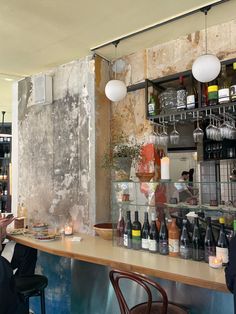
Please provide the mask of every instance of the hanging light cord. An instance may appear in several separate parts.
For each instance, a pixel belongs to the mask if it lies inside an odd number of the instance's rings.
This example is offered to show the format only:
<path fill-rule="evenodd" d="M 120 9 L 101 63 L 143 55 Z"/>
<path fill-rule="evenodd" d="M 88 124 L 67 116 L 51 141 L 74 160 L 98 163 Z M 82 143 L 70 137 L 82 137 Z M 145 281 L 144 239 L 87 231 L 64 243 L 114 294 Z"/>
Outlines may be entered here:
<path fill-rule="evenodd" d="M 116 40 L 118 41 L 113 42 L 113 44 L 115 47 L 115 79 L 116 81 L 117 69 L 117 61 L 116 63 L 117 55 L 117 48 L 120 41 L 121 40 Z"/>
<path fill-rule="evenodd" d="M 208 48 L 207 35 L 207 14 L 208 10 L 205 10 L 205 43 L 206 55 L 207 53 Z"/>

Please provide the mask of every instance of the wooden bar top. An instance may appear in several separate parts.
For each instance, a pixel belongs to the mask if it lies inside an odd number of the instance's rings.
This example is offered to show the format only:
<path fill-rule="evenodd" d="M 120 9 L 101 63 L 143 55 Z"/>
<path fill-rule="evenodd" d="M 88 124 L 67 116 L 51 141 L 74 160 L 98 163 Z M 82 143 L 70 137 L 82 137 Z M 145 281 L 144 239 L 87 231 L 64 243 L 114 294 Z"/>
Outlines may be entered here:
<path fill-rule="evenodd" d="M 226 292 L 228 292 L 225 281 L 224 269 L 216 269 L 210 268 L 208 264 L 204 262 L 199 262 L 155 254 L 148 252 L 130 250 L 113 245 L 112 241 L 104 240 L 96 236 L 92 236 L 84 234 L 80 234 L 76 236 L 82 237 L 82 241 L 72 241 L 73 236 L 64 237 L 61 239 L 49 242 L 44 242 L 21 235 L 8 235 L 8 238 L 17 242 L 37 249 L 46 252 L 56 255 L 107 266 L 118 269 L 137 272 L 156 277 L 179 282 L 204 288 Z"/>

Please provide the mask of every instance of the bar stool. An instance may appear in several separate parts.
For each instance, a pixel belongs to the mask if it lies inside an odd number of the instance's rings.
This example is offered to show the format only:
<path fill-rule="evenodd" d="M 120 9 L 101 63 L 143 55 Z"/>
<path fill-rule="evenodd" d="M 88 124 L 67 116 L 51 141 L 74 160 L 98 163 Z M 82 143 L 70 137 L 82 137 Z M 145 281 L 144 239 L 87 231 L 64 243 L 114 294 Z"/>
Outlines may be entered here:
<path fill-rule="evenodd" d="M 145 276 L 140 275 L 140 274 L 116 270 L 111 270 L 109 274 L 110 280 L 113 286 L 119 305 L 121 314 L 153 314 L 157 313 L 166 314 L 185 314 L 189 313 L 188 310 L 181 306 L 170 302 L 168 302 L 168 298 L 166 293 L 164 289 L 157 283 L 150 279 Z M 147 302 L 142 303 L 138 304 L 131 308 L 128 307 L 125 297 L 120 287 L 120 282 L 121 278 L 126 280 L 135 282 L 144 289 L 147 295 Z M 153 301 L 153 293 L 150 287 L 154 287 L 156 292 L 162 297 L 162 301 Z"/>
<path fill-rule="evenodd" d="M 17 292 L 26 304 L 29 309 L 29 298 L 31 297 L 38 296 L 40 297 L 41 311 L 42 314 L 46 314 L 45 305 L 45 296 L 44 291 L 48 284 L 48 278 L 42 275 L 33 274 L 35 275 L 23 276 L 15 276 L 15 280 L 16 290 Z"/>

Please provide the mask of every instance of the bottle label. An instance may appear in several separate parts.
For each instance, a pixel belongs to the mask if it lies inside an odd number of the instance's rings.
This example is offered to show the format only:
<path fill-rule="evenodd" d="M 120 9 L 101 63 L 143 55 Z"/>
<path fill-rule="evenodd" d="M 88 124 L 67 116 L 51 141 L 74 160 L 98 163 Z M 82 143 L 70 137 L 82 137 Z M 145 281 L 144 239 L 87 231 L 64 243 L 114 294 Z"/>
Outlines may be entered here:
<path fill-rule="evenodd" d="M 195 104 L 195 95 L 194 94 L 192 95 L 188 95 L 187 98 L 187 105 L 191 104 Z"/>
<path fill-rule="evenodd" d="M 159 253 L 165 255 L 167 255 L 169 253 L 168 246 L 168 241 L 166 240 L 159 240 Z"/>
<path fill-rule="evenodd" d="M 151 115 L 155 115 L 155 103 L 152 102 L 148 104 L 148 114 Z"/>
<path fill-rule="evenodd" d="M 218 91 L 213 91 L 215 92 L 209 92 L 208 94 L 208 98 L 209 102 L 211 100 L 217 100 L 218 98 Z"/>
<path fill-rule="evenodd" d="M 149 239 L 146 239 L 142 238 L 141 244 L 142 248 L 148 250 L 149 248 Z"/>
<path fill-rule="evenodd" d="M 216 254 L 217 258 L 221 258 L 222 259 L 222 263 L 225 264 L 227 264 L 229 259 L 228 258 L 228 248 L 226 248 L 216 247 Z"/>
<path fill-rule="evenodd" d="M 189 246 L 185 245 L 180 245 L 180 256 L 185 259 L 187 259 L 191 258 L 191 250 Z"/>
<path fill-rule="evenodd" d="M 132 230 L 132 237 L 141 237 L 141 230 Z"/>
<path fill-rule="evenodd" d="M 179 240 L 177 239 L 170 239 L 169 237 L 169 252 L 174 253 L 179 253 Z"/>
<path fill-rule="evenodd" d="M 230 88 L 230 95 L 232 100 L 236 100 L 236 85 L 232 85 Z"/>
<path fill-rule="evenodd" d="M 177 93 L 177 108 L 179 109 L 186 108 L 186 96 L 187 94 L 185 89 L 180 89 L 182 90 L 178 90 Z"/>
<path fill-rule="evenodd" d="M 149 240 L 149 250 L 153 252 L 157 252 L 158 248 L 158 244 L 156 240 L 150 239 Z"/>
<path fill-rule="evenodd" d="M 229 102 L 230 99 L 229 94 L 229 88 L 223 88 L 225 89 L 221 89 L 218 91 L 219 103 Z"/>
<path fill-rule="evenodd" d="M 124 246 L 128 248 L 131 248 L 132 247 L 131 238 L 126 234 L 124 234 Z"/>

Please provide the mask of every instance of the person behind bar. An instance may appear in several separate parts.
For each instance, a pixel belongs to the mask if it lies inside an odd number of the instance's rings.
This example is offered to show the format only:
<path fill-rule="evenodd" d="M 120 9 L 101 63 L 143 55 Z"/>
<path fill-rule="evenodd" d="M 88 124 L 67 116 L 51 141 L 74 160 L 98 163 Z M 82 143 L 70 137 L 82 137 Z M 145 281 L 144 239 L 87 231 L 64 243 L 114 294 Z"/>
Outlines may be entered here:
<path fill-rule="evenodd" d="M 185 171 L 183 171 L 179 180 L 174 185 L 178 193 L 178 196 L 179 202 L 184 202 L 186 201 L 193 196 L 190 190 L 189 189 L 187 182 L 189 179 L 189 172 Z"/>
<path fill-rule="evenodd" d="M 27 306 L 19 297 L 15 289 L 15 284 L 14 277 L 18 275 L 28 275 L 33 274 L 37 258 L 37 250 L 33 249 L 20 245 L 16 244 L 14 247 L 13 255 L 10 262 L 4 257 L 3 251 L 1 256 L 0 254 L 0 314 L 28 314 Z M 2 251 L 2 243 L 5 238 L 6 234 L 6 228 L 15 218 L 0 218 L 0 251 Z M 13 274 L 13 270 L 15 270 L 15 275 Z"/>
<path fill-rule="evenodd" d="M 230 240 L 229 247 L 229 260 L 228 264 L 225 269 L 225 276 L 227 288 L 228 288 L 230 292 L 234 294 L 234 313 L 236 314 L 236 248 L 236 235 Z"/>

